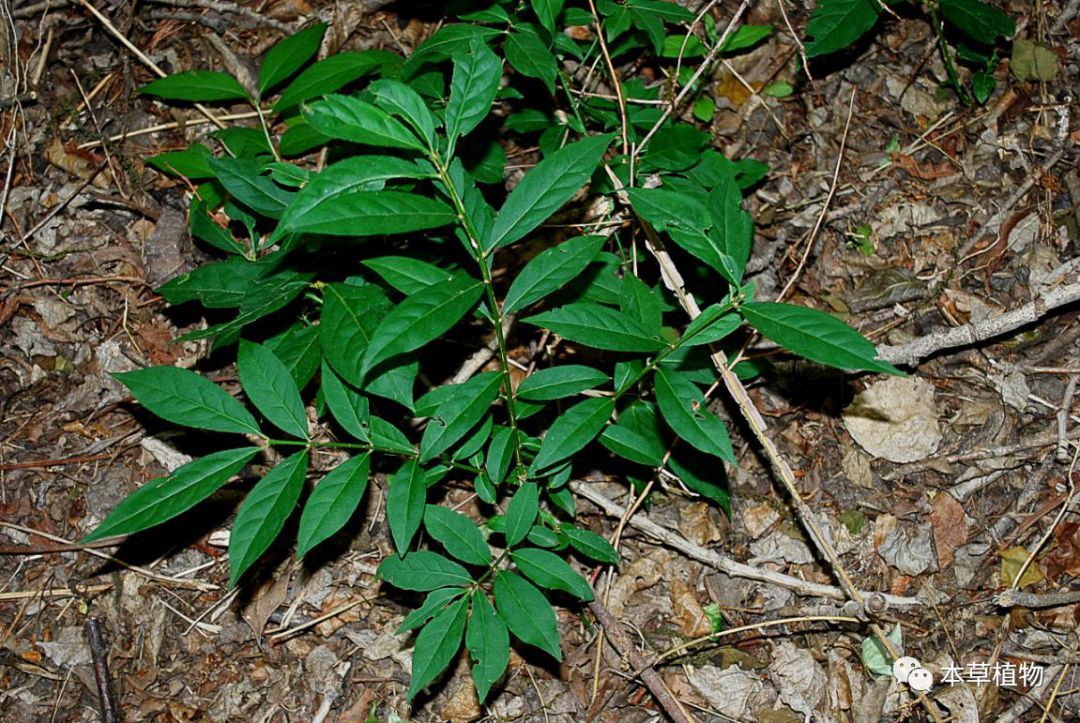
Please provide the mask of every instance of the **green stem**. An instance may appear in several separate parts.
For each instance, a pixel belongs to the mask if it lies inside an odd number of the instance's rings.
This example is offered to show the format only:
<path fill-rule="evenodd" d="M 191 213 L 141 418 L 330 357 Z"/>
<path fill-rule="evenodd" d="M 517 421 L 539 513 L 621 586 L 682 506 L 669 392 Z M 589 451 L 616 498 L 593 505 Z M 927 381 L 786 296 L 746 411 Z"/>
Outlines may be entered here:
<path fill-rule="evenodd" d="M 274 446 L 297 447 L 305 447 L 311 449 L 346 449 L 415 459 L 418 455 L 417 451 L 407 454 L 399 450 L 377 447 L 370 443 L 330 442 L 273 439 L 267 438 L 267 444 Z M 438 461 L 451 467 L 475 474 L 480 474 L 482 470 L 474 466 L 443 457 L 440 457 Z"/>
<path fill-rule="evenodd" d="M 734 301 L 728 301 L 723 304 L 721 312 L 717 314 L 714 320 L 691 333 L 685 335 L 676 343 L 661 351 L 628 383 L 624 385 L 622 390 L 616 393 L 614 398 L 616 402 L 632 389 L 639 382 L 646 376 L 657 368 L 660 363 L 670 355 L 684 346 L 690 340 L 707 330 L 725 316 L 727 311 L 733 309 L 736 305 Z"/>
<path fill-rule="evenodd" d="M 277 148 L 274 144 L 271 136 L 269 126 L 267 122 L 260 102 L 257 101 L 252 103 L 258 116 L 264 134 L 274 157 L 275 161 L 279 162 L 283 161 Z"/>
<path fill-rule="evenodd" d="M 463 202 L 449 176 L 448 169 L 437 156 L 432 155 L 431 159 L 436 168 L 468 240 L 480 270 L 484 286 L 484 291 L 498 346 L 497 352 L 503 377 L 501 395 L 506 405 L 508 419 L 514 444 L 513 449 L 516 468 L 522 468 L 522 462 L 516 410 L 511 381 L 510 368 L 507 346 L 503 329 L 504 318 L 494 292 L 491 271 L 488 261 L 494 250 L 482 251 L 479 236 L 465 207 Z"/>
<path fill-rule="evenodd" d="M 943 25 L 938 6 L 935 2 L 930 7 L 930 12 L 938 43 L 949 80 L 959 96 L 961 101 L 965 106 L 970 104 L 968 95 L 960 80 L 954 64 L 952 55 L 949 49 L 944 36 Z"/>

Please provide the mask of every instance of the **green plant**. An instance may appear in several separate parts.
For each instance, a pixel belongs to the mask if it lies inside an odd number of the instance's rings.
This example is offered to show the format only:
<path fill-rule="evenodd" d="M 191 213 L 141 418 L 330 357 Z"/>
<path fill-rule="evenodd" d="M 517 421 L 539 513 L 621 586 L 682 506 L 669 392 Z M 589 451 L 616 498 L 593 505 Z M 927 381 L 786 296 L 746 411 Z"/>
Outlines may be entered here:
<path fill-rule="evenodd" d="M 398 631 L 418 631 L 409 699 L 441 674 L 465 642 L 481 701 L 507 668 L 511 637 L 562 659 L 552 601 L 592 600 L 591 585 L 566 562 L 570 555 L 606 566 L 620 561 L 606 539 L 574 523 L 576 505 L 569 483 L 583 455 L 633 480 L 665 471 L 692 491 L 728 509 L 722 462 L 736 463 L 724 422 L 709 407 L 703 388 L 713 384 L 710 348 L 736 348 L 747 325 L 802 357 L 834 367 L 898 374 L 860 334 L 829 314 L 789 304 L 755 301 L 743 277 L 752 246 L 753 224 L 741 201 L 768 169 L 749 159 L 733 161 L 708 147 L 709 136 L 687 123 L 667 121 L 654 104 L 615 108 L 607 98 L 575 98 L 556 54 L 588 59 L 600 52 L 594 38 L 575 42 L 555 28 L 603 21 L 611 55 L 665 47 L 665 23 L 692 20 L 683 7 L 653 0 L 598 3 L 600 18 L 559 2 L 534 0 L 529 7 L 498 2 L 443 27 L 406 59 L 382 50 L 340 54 L 312 63 L 325 28 L 312 27 L 274 46 L 262 63 L 258 87 L 249 91 L 223 72 L 191 71 L 153 81 L 141 92 L 174 102 L 246 101 L 258 110 L 262 128 L 225 128 L 211 133 L 222 153 L 199 144 L 150 159 L 153 166 L 198 183 L 190 209 L 191 234 L 222 256 L 159 289 L 171 304 L 197 302 L 222 320 L 183 338 L 212 338 L 216 352 L 235 353 L 239 382 L 249 406 L 194 371 L 158 366 L 116 375 L 146 409 L 169 422 L 210 432 L 245 436 L 250 444 L 214 452 L 142 487 L 120 504 L 87 539 L 140 532 L 183 514 L 210 496 L 261 454 L 276 463 L 250 490 L 232 522 L 229 583 L 238 584 L 299 510 L 297 554 L 302 557 L 343 529 L 357 509 L 373 470 L 387 470 L 386 513 L 395 550 L 378 568 L 385 583 L 427 595 Z M 622 225 L 631 210 L 648 233 L 673 241 L 672 254 L 697 270 L 687 289 L 704 303 L 704 312 L 687 324 L 660 283 L 650 283 L 631 231 L 565 237 L 518 266 L 510 252 L 587 187 L 587 196 L 629 202 L 629 209 L 608 211 L 598 228 Z M 553 354 L 518 385 L 510 336 L 535 338 L 544 328 L 577 349 L 579 356 Z M 501 132 L 535 139 L 544 157 L 503 197 Z M 448 377 L 471 352 L 459 344 L 493 339 L 497 368 L 414 395 L 418 380 Z M 448 478 L 471 485 L 485 516 L 482 524 L 441 504 L 441 482 Z M 310 455 L 318 450 L 349 455 L 308 490 Z M 622 135 L 640 146 L 635 161 L 609 147 Z M 631 99 L 654 92 L 630 81 L 622 89 Z M 515 73 L 504 87 L 504 58 Z"/>
<path fill-rule="evenodd" d="M 975 67 L 970 83 L 970 94 L 979 103 L 985 103 L 997 85 L 992 72 L 998 61 L 995 47 L 1000 40 L 1012 37 L 1016 31 L 1015 23 L 1008 15 L 982 0 L 908 0 L 908 4 L 920 9 L 927 15 L 935 32 L 951 86 L 965 103 L 969 102 L 968 88 L 961 82 L 955 66 L 957 58 Z M 849 47 L 874 28 L 882 12 L 894 13 L 889 6 L 900 6 L 904 0 L 820 0 L 811 14 L 806 31 L 810 39 L 806 44 L 807 57 L 829 55 Z M 967 42 L 958 42 L 951 48 L 946 33 L 946 23 L 948 28 L 960 34 Z"/>

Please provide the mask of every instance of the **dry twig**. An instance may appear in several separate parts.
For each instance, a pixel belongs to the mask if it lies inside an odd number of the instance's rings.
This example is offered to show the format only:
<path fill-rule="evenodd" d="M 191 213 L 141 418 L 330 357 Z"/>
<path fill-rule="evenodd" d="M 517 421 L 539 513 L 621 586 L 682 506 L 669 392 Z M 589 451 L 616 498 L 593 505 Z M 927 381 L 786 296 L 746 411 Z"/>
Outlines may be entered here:
<path fill-rule="evenodd" d="M 628 524 L 663 544 L 682 553 L 727 575 L 753 580 L 787 589 L 803 596 L 842 600 L 846 599 L 844 591 L 836 587 L 812 582 L 781 573 L 737 562 L 715 551 L 693 543 L 674 531 L 661 526 L 643 514 L 634 514 L 628 518 Z M 612 518 L 619 519 L 626 513 L 623 507 L 597 490 L 594 485 L 573 480 L 570 484 L 575 493 L 591 501 Z M 917 598 L 878 593 L 868 593 L 868 599 L 880 598 L 890 607 L 906 608 L 922 606 L 922 601 Z"/>
<path fill-rule="evenodd" d="M 899 346 L 881 345 L 877 347 L 878 358 L 896 365 L 912 366 L 941 351 L 972 345 L 998 337 L 1040 320 L 1054 310 L 1080 301 L 1080 282 L 1057 287 L 1038 296 L 1032 301 L 1018 308 L 996 317 L 929 334 Z"/>
<path fill-rule="evenodd" d="M 685 708 L 667 687 L 662 678 L 644 658 L 636 646 L 600 599 L 596 598 L 589 606 L 604 630 L 608 639 L 620 655 L 628 659 L 632 668 L 656 699 L 670 718 L 677 723 L 694 723 L 695 719 L 687 712 Z"/>

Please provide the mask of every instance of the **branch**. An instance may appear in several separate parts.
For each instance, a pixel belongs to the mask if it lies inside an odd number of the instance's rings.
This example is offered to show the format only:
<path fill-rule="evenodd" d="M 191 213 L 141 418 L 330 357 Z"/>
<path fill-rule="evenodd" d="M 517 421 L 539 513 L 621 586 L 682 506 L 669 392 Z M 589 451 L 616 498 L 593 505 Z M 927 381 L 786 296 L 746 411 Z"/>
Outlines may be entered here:
<path fill-rule="evenodd" d="M 660 675 L 648 664 L 626 632 L 598 597 L 592 601 L 589 606 L 615 649 L 621 656 L 628 659 L 633 670 L 640 678 L 667 714 L 669 718 L 677 723 L 697 723 L 690 715 L 667 687 Z"/>
<path fill-rule="evenodd" d="M 1080 282 L 1057 287 L 1037 296 L 1034 300 L 1018 308 L 996 317 L 929 334 L 900 346 L 881 345 L 877 347 L 879 358 L 894 364 L 912 366 L 940 351 L 971 345 L 998 337 L 1040 320 L 1052 311 L 1080 300 Z"/>
<path fill-rule="evenodd" d="M 646 514 L 636 513 L 628 519 L 629 524 L 657 541 L 723 573 L 735 577 L 745 578 L 788 589 L 801 596 L 827 598 L 837 600 L 847 599 L 844 591 L 836 587 L 808 581 L 781 573 L 744 564 L 692 542 L 679 534 L 654 522 Z M 600 492 L 594 486 L 578 481 L 573 481 L 569 484 L 574 492 L 596 504 L 608 516 L 618 519 L 626 513 L 623 507 Z M 921 606 L 922 602 L 917 598 L 878 593 L 867 593 L 867 601 L 883 600 L 887 605 L 899 608 Z"/>

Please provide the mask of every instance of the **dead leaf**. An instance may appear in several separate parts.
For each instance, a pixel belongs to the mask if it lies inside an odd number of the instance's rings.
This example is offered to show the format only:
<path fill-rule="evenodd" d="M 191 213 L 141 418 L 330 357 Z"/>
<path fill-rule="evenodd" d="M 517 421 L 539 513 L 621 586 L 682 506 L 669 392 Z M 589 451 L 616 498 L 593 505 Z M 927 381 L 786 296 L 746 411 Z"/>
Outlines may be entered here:
<path fill-rule="evenodd" d="M 241 616 L 252 629 L 257 637 L 262 636 L 269 618 L 273 613 L 286 600 L 291 574 L 290 565 L 292 560 L 286 560 L 253 594 L 251 601 L 241 610 Z"/>
<path fill-rule="evenodd" d="M 1018 573 L 1030 554 L 1028 550 L 1021 546 L 1014 546 L 1001 552 L 1001 583 L 1005 586 L 1013 586 Z M 1033 561 L 1024 572 L 1017 587 L 1022 588 L 1038 583 L 1044 579 L 1043 573 L 1037 562 Z"/>
<path fill-rule="evenodd" d="M 109 188 L 110 182 L 107 176 L 96 167 L 88 153 L 76 150 L 74 146 L 66 144 L 55 136 L 43 152 L 44 159 L 58 168 L 84 181 L 91 180 L 91 184 L 96 187 L 105 190 Z"/>
<path fill-rule="evenodd" d="M 970 531 L 965 523 L 966 516 L 962 505 L 951 495 L 947 493 L 939 493 L 934 499 L 931 506 L 930 519 L 933 530 L 934 544 L 937 554 L 938 562 L 941 567 L 947 567 L 953 562 L 955 555 L 955 550 L 967 542 L 970 536 Z"/>
<path fill-rule="evenodd" d="M 932 180 L 954 175 L 957 171 L 952 164 L 944 161 L 937 164 L 920 164 L 912 157 L 906 154 L 893 153 L 893 162 L 911 176 L 923 180 Z"/>
<path fill-rule="evenodd" d="M 718 527 L 713 521 L 710 513 L 712 506 L 703 502 L 695 502 L 680 509 L 679 531 L 687 538 L 699 545 L 705 545 L 722 539 L 722 535 Z"/>
<path fill-rule="evenodd" d="M 676 579 L 671 582 L 670 596 L 674 617 L 679 624 L 684 635 L 691 638 L 696 638 L 710 634 L 712 630 L 710 623 L 704 609 L 696 597 L 695 593 L 682 580 Z"/>
<path fill-rule="evenodd" d="M 774 649 L 771 670 L 771 678 L 778 688 L 781 700 L 787 705 L 807 718 L 812 717 L 815 710 L 825 696 L 827 677 L 823 668 L 814 658 L 809 650 L 799 647 L 788 641 L 782 641 Z"/>
<path fill-rule="evenodd" d="M 1010 61 L 1010 68 L 1017 79 L 1023 81 L 1036 80 L 1049 82 L 1056 79 L 1060 69 L 1059 58 L 1052 48 L 1018 37 L 1013 43 Z"/>
<path fill-rule="evenodd" d="M 892 377 L 873 384 L 858 395 L 842 414 L 844 425 L 858 444 L 871 454 L 898 463 L 907 463 L 925 459 L 936 451 L 942 438 L 932 386 L 920 379 Z"/>

